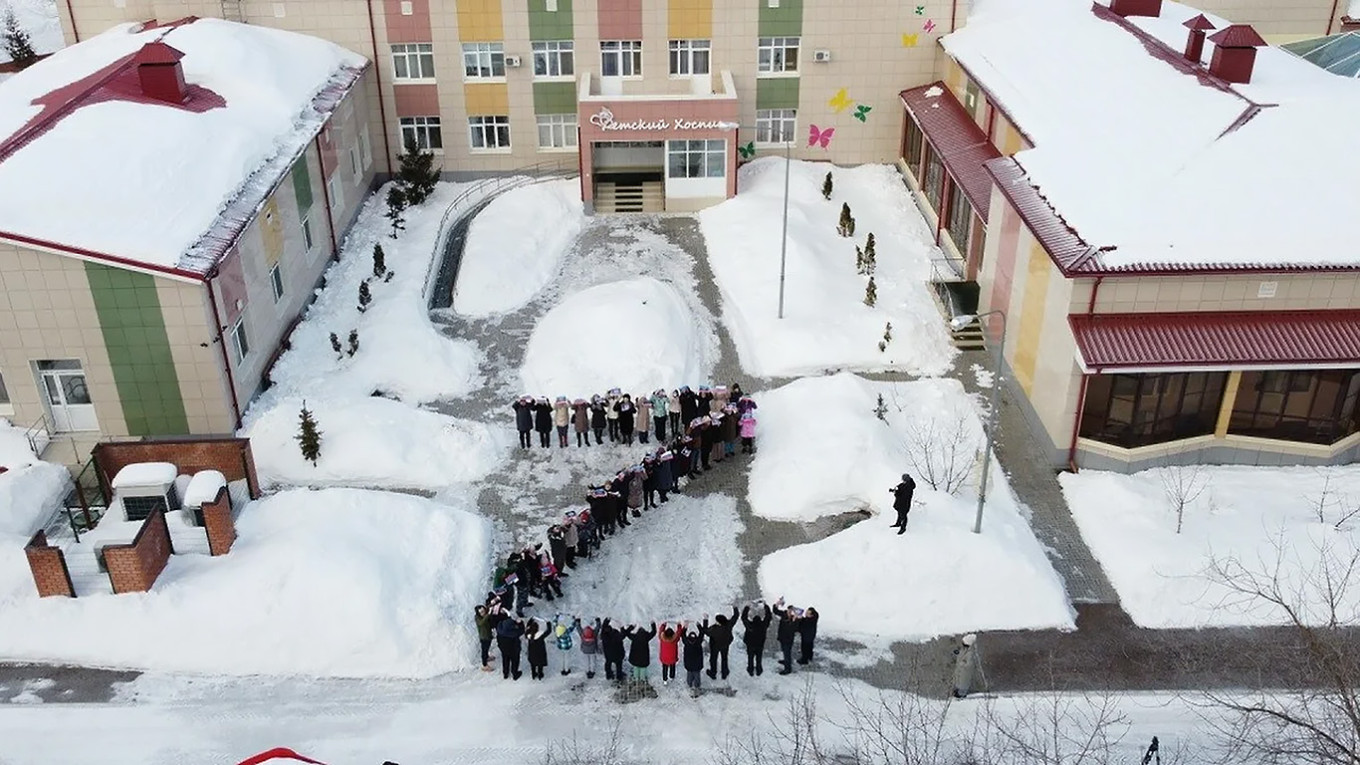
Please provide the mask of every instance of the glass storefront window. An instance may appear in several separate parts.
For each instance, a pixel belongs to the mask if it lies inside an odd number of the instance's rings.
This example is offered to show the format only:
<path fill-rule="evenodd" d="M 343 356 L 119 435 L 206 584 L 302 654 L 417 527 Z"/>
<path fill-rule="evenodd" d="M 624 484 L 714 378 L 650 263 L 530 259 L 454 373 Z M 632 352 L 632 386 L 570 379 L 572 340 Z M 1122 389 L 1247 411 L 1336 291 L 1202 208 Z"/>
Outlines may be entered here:
<path fill-rule="evenodd" d="M 940 212 L 942 185 L 942 180 L 944 176 L 944 168 L 938 155 L 927 145 L 924 150 L 925 154 L 925 168 L 923 184 L 923 192 L 931 204 L 932 209 L 938 213 Z"/>
<path fill-rule="evenodd" d="M 1094 375 L 1089 378 L 1079 433 L 1081 437 L 1130 448 L 1210 434 L 1214 431 L 1227 377 L 1227 372 L 1183 373 L 1127 375 Z"/>
<path fill-rule="evenodd" d="M 1357 431 L 1357 398 L 1360 393 L 1360 370 L 1270 370 L 1243 372 L 1229 426 L 1229 433 L 1329 445 Z"/>
<path fill-rule="evenodd" d="M 915 121 L 908 116 L 906 120 L 905 161 L 918 182 L 920 182 L 921 168 L 920 163 L 924 141 L 923 133 Z"/>

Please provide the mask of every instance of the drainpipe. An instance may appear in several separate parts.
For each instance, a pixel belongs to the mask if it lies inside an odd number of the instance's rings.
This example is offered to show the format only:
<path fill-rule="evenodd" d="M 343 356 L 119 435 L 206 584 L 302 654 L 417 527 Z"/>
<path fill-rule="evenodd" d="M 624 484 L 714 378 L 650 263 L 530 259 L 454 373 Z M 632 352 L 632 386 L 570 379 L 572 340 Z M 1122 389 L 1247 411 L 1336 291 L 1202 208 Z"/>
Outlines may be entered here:
<path fill-rule="evenodd" d="M 950 28 L 950 33 L 956 31 L 956 24 L 958 5 L 958 0 L 953 0 L 951 3 Z"/>
<path fill-rule="evenodd" d="M 224 370 L 226 374 L 231 403 L 234 417 L 234 430 L 240 428 L 242 423 L 242 416 L 229 357 L 226 350 L 225 335 L 225 328 L 220 325 L 221 320 L 218 305 L 213 287 L 213 280 L 218 276 L 218 271 L 215 266 L 204 279 L 204 283 L 207 289 L 213 321 L 218 327 L 216 341 L 219 346 Z"/>
<path fill-rule="evenodd" d="M 1103 280 L 1103 276 L 1097 276 L 1094 281 L 1088 305 L 1088 316 L 1093 314 L 1093 310 L 1096 302 L 1099 289 Z"/>
<path fill-rule="evenodd" d="M 385 163 L 389 179 L 393 175 L 392 154 L 390 149 L 389 126 L 386 120 L 381 73 L 382 61 L 378 57 L 374 16 L 372 0 L 367 0 L 367 8 L 375 77 L 377 88 L 377 96 L 380 113 L 385 154 Z"/>
<path fill-rule="evenodd" d="M 78 44 L 81 40 L 71 0 L 65 0 L 66 8 L 70 19 L 74 42 Z M 1335 15 L 1335 7 L 1332 14 Z"/>
<path fill-rule="evenodd" d="M 1325 35 L 1330 36 L 1332 32 L 1334 21 L 1336 17 L 1338 8 L 1339 0 L 1333 0 L 1330 14 L 1328 20 Z"/>
<path fill-rule="evenodd" d="M 324 163 L 324 154 L 320 143 L 321 133 L 318 133 L 314 141 L 318 156 L 318 161 L 322 183 L 323 199 L 326 210 L 328 232 L 332 250 L 332 259 L 338 260 L 338 250 L 335 232 L 335 225 L 329 195 Z"/>
<path fill-rule="evenodd" d="M 1078 472 L 1075 460 L 1080 424 L 1089 382 L 1089 375 L 1083 371 L 1068 454 L 1068 464 L 1073 473 Z M 1099 290 L 1104 276 L 1097 276 L 1092 285 L 1092 289 L 1088 305 L 1088 316 L 1093 314 Z"/>

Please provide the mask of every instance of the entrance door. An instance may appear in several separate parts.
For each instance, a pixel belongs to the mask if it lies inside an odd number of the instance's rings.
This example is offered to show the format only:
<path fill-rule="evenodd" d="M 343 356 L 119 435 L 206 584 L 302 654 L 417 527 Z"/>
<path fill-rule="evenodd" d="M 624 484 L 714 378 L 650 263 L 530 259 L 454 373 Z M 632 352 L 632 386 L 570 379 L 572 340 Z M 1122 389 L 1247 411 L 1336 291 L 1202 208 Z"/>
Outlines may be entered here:
<path fill-rule="evenodd" d="M 91 401 L 81 363 L 77 360 L 48 360 L 37 362 L 37 369 L 43 391 L 53 422 L 54 430 L 61 432 L 76 431 L 93 431 L 99 429 L 94 406 Z"/>

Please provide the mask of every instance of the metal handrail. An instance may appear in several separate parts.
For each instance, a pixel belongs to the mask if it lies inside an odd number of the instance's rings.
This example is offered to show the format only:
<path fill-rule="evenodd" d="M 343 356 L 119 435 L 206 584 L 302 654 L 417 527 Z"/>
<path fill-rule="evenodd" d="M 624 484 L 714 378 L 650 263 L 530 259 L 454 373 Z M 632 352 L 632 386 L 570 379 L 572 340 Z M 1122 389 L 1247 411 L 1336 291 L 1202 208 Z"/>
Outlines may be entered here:
<path fill-rule="evenodd" d="M 25 435 L 30 448 L 37 457 L 41 458 L 42 452 L 45 448 L 52 440 L 52 429 L 49 424 L 46 412 L 44 412 L 38 419 L 25 429 Z M 38 433 L 44 433 L 48 441 L 40 446 L 38 443 Z"/>

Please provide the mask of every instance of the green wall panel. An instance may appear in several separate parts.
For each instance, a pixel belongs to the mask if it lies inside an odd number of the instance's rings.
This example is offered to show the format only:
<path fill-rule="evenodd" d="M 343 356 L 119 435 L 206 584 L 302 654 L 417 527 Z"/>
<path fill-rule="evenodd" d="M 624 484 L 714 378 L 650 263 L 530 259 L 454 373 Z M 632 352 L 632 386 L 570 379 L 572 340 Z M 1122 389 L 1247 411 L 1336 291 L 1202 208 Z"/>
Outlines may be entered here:
<path fill-rule="evenodd" d="M 780 77 L 778 78 L 757 78 L 756 105 L 757 110 L 772 109 L 799 109 L 800 89 L 800 78 L 794 77 Z"/>
<path fill-rule="evenodd" d="M 189 432 L 183 399 L 167 335 L 154 276 L 87 262 L 85 268 L 129 434 L 141 436 L 185 434 Z"/>
<path fill-rule="evenodd" d="M 531 41 L 566 40 L 574 39 L 572 0 L 558 0 L 556 4 L 557 11 L 547 11 L 547 0 L 527 0 L 528 4 L 530 35 Z"/>
<path fill-rule="evenodd" d="M 307 161 L 307 155 L 304 151 L 303 156 L 296 162 L 290 174 L 295 194 L 300 217 L 305 217 L 312 203 L 312 192 Z"/>
<path fill-rule="evenodd" d="M 759 5 L 758 28 L 758 36 L 763 37 L 786 36 L 802 36 L 803 8 L 804 0 L 780 0 L 778 8 L 770 8 L 767 0 L 755 0 Z"/>
<path fill-rule="evenodd" d="M 573 114 L 577 113 L 576 83 L 572 82 L 533 82 L 534 104 L 536 114 Z"/>

